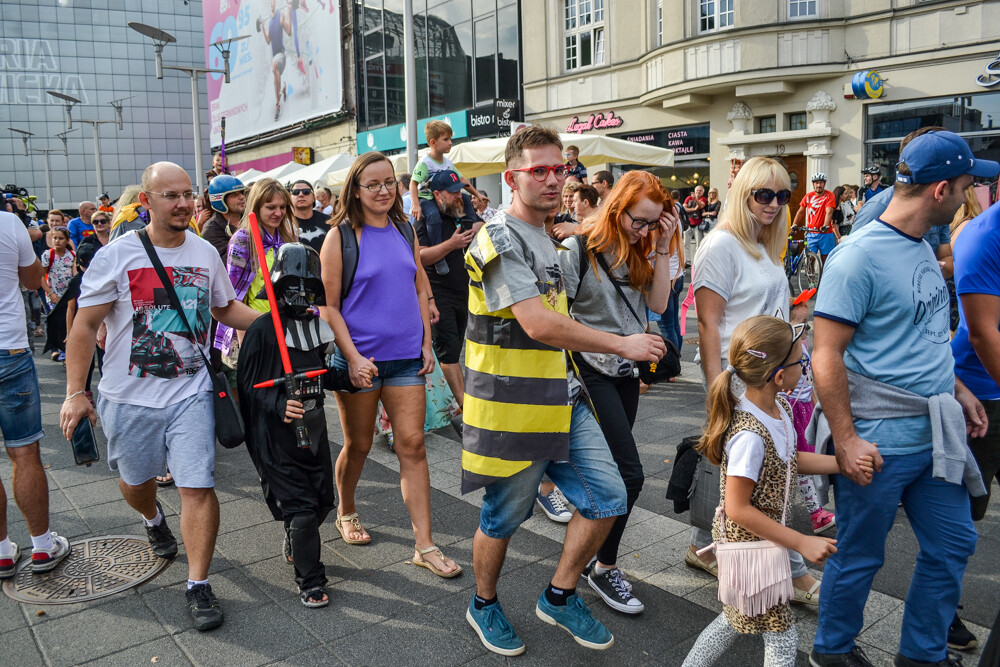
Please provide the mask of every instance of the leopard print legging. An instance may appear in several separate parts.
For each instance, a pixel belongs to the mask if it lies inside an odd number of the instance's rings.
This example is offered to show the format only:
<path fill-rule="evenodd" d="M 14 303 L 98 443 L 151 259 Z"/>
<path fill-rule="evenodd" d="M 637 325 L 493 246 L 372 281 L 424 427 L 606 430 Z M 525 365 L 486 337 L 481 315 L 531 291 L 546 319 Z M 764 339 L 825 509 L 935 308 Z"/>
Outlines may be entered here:
<path fill-rule="evenodd" d="M 684 661 L 683 667 L 710 667 L 720 660 L 740 635 L 729 623 L 724 614 L 720 614 L 715 620 L 704 629 Z M 780 633 L 766 632 L 762 634 L 765 646 L 764 667 L 791 667 L 795 665 L 797 654 L 797 632 L 794 624 L 787 630 Z"/>

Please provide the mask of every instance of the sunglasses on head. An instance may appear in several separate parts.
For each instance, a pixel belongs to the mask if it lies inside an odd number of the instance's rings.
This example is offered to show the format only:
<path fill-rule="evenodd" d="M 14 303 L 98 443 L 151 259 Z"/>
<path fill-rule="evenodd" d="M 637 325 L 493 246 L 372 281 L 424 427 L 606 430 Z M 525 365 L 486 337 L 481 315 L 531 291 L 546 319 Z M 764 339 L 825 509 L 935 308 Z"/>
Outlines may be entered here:
<path fill-rule="evenodd" d="M 779 206 L 785 205 L 790 201 L 791 195 L 791 190 L 785 189 L 776 192 L 767 188 L 759 188 L 751 190 L 751 195 L 756 202 L 763 205 L 769 204 L 776 198 Z"/>
<path fill-rule="evenodd" d="M 313 193 L 312 189 L 308 188 L 300 188 L 296 189 L 293 189 L 290 191 L 292 195 L 308 195 Z"/>

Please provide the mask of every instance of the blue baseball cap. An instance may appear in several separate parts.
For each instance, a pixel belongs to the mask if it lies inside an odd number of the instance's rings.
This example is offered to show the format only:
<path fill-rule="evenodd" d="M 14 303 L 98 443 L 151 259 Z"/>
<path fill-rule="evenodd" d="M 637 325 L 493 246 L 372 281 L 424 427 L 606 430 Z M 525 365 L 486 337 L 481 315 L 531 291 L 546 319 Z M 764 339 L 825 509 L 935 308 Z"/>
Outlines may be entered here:
<path fill-rule="evenodd" d="M 951 179 L 966 174 L 982 178 L 996 178 L 1000 172 L 1000 164 L 994 161 L 975 159 L 971 149 L 965 140 L 955 133 L 947 131 L 931 131 L 915 138 L 904 147 L 897 165 L 896 181 L 906 184 L 928 184 Z M 898 168 L 900 164 L 905 164 L 910 171 L 909 175 L 900 174 Z"/>
<path fill-rule="evenodd" d="M 443 170 L 434 172 L 428 182 L 428 188 L 432 191 L 446 191 L 454 193 L 462 190 L 464 186 L 456 172 L 452 170 Z"/>

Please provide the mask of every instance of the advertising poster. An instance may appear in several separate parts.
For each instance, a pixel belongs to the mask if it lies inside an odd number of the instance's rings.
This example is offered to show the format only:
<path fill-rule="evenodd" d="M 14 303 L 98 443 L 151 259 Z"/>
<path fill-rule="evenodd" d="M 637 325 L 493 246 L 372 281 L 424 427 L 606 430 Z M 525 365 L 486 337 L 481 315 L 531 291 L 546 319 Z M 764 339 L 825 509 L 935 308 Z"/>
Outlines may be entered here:
<path fill-rule="evenodd" d="M 239 36 L 250 37 L 233 43 L 230 59 L 231 83 L 226 84 L 222 74 L 208 74 L 208 94 L 212 124 L 211 143 L 213 147 L 221 143 L 221 118 L 226 117 L 226 142 L 265 133 L 340 110 L 343 105 L 343 87 L 339 0 L 204 0 L 203 9 L 208 67 L 223 69 L 223 58 L 213 43 Z"/>

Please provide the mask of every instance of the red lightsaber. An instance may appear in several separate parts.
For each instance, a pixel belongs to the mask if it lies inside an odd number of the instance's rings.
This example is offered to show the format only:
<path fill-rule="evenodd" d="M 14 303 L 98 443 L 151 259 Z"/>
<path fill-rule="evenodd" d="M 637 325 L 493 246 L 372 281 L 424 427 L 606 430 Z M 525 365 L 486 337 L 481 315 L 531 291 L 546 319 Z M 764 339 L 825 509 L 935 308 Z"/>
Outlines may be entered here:
<path fill-rule="evenodd" d="M 293 373 L 283 329 L 278 311 L 277 303 L 266 260 L 266 256 L 256 214 L 251 212 L 249 216 L 249 225 L 262 275 L 283 368 L 284 373 L 283 377 L 257 384 L 255 388 L 273 387 L 277 382 L 284 382 L 288 398 L 298 398 L 301 394 L 298 386 L 302 380 L 322 374 L 326 370 L 313 371 L 297 374 Z M 310 448 L 310 442 L 306 428 L 303 422 L 300 418 L 295 425 L 299 448 Z"/>

